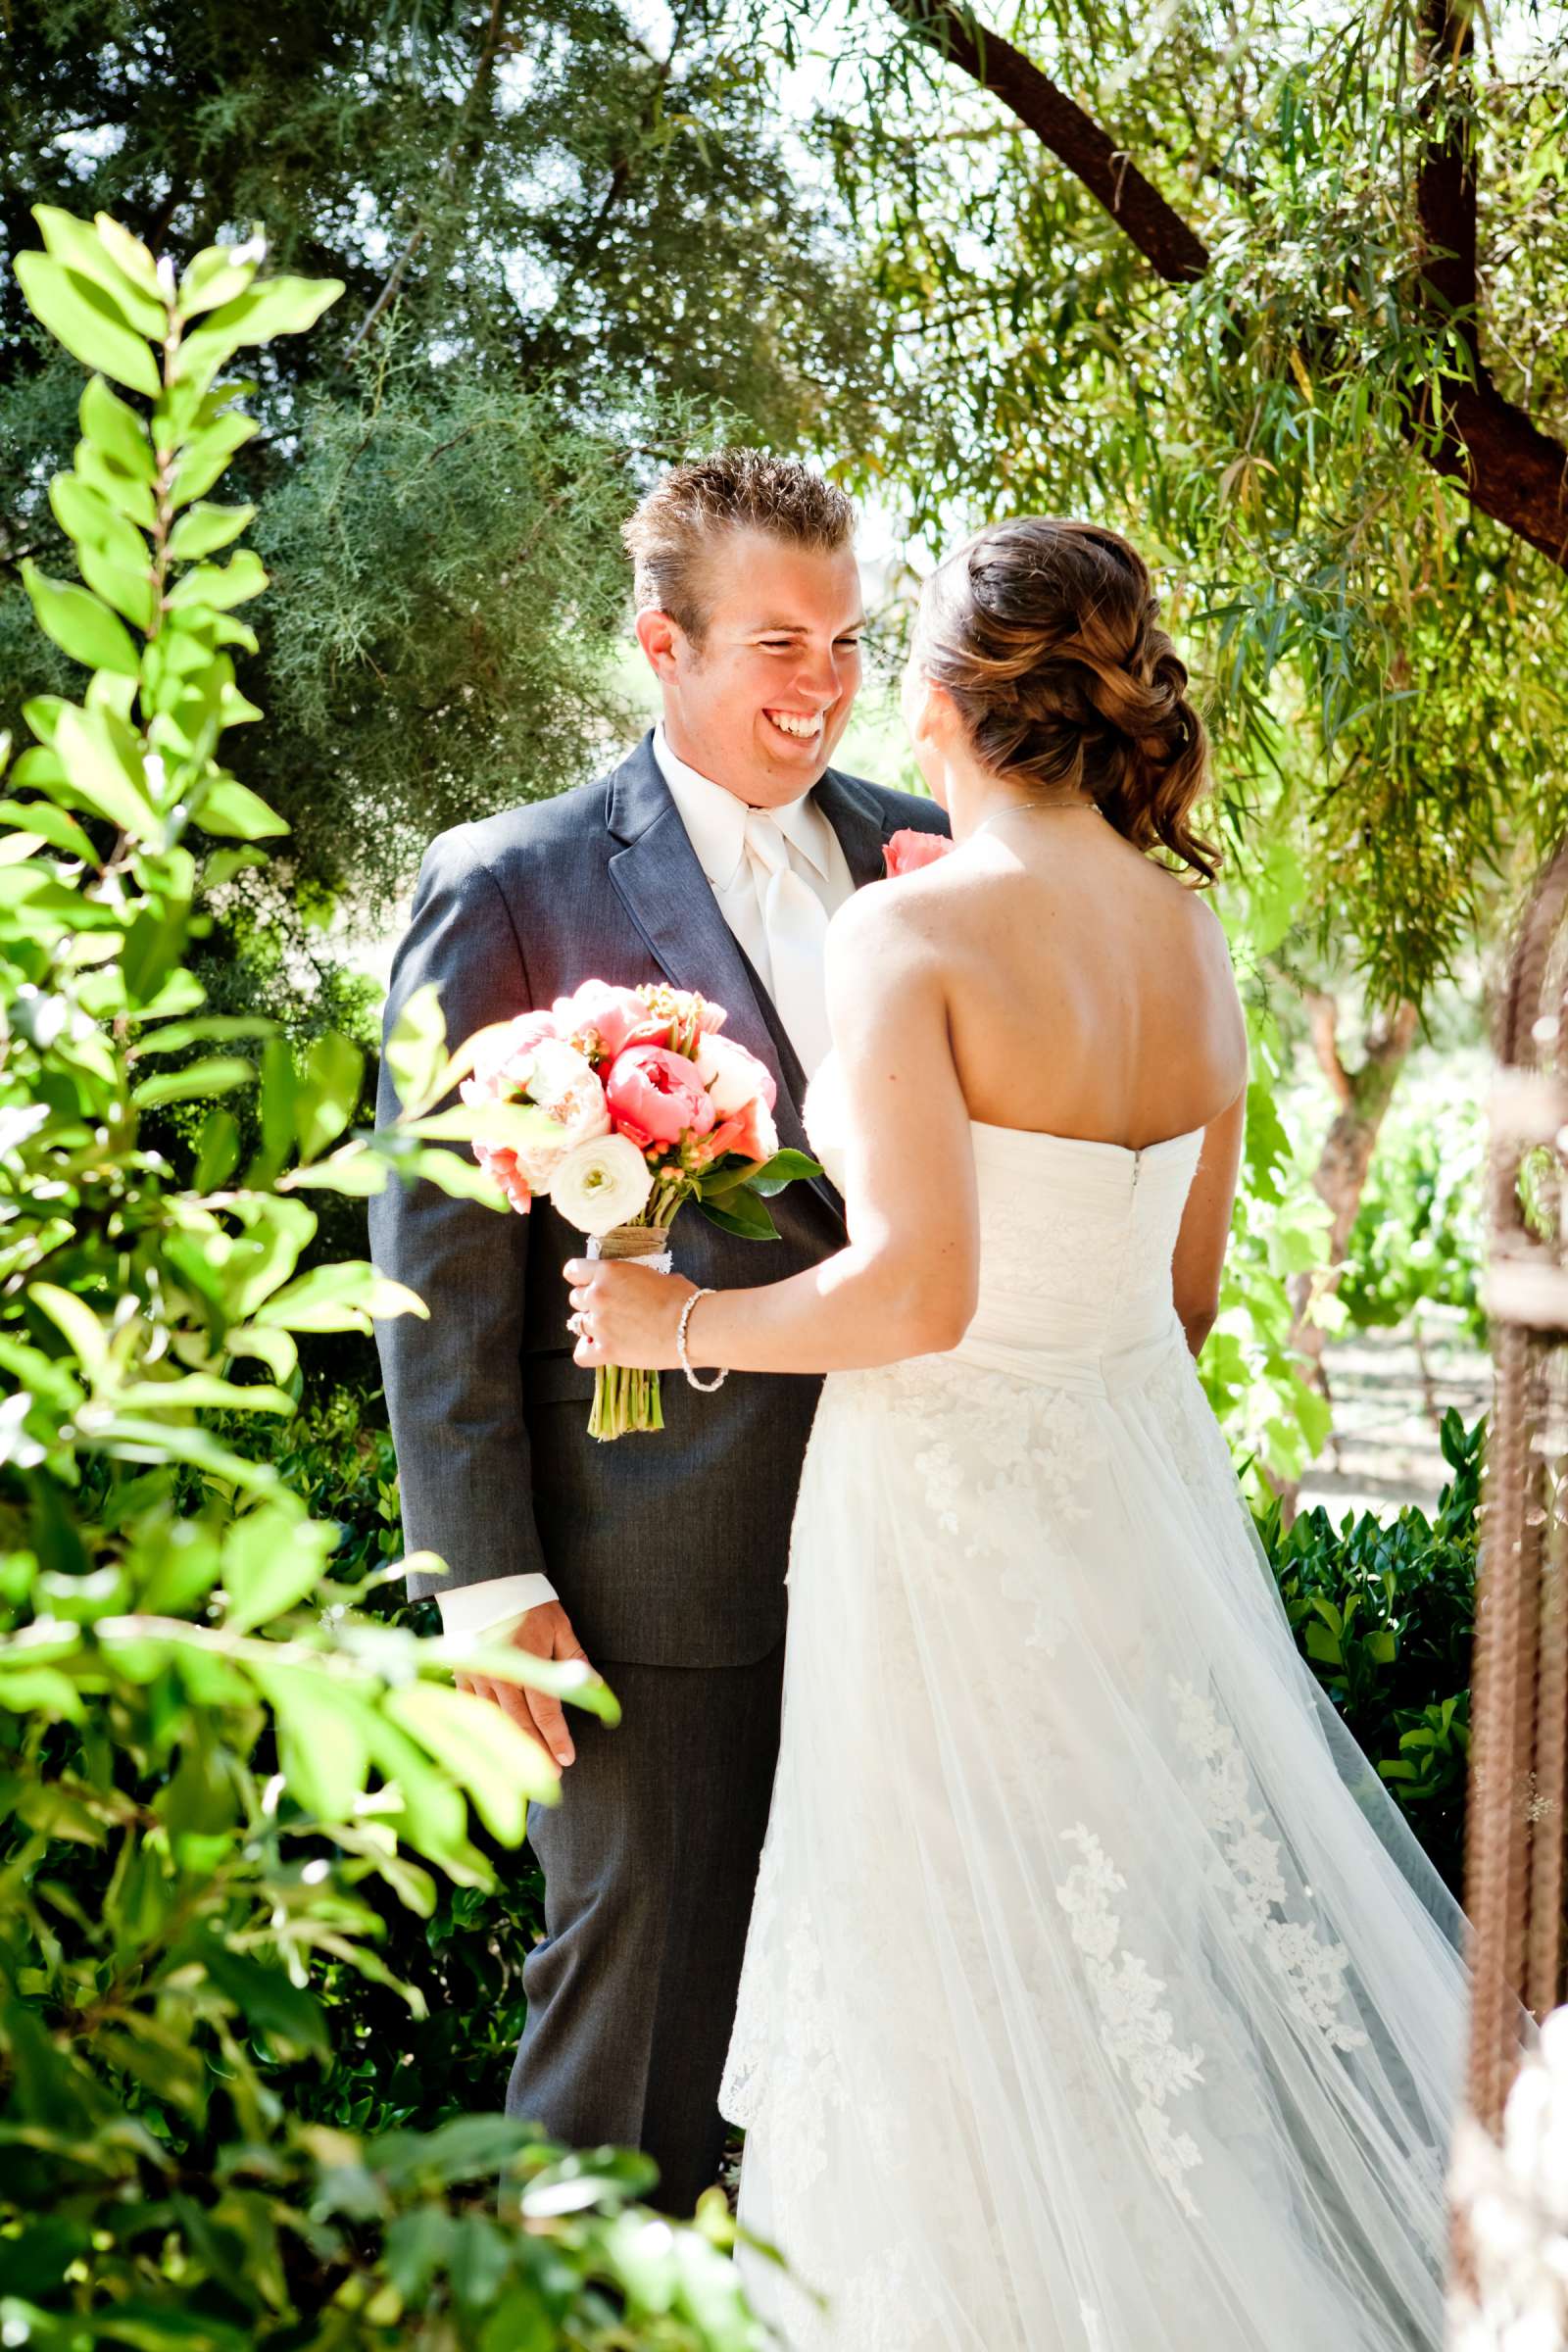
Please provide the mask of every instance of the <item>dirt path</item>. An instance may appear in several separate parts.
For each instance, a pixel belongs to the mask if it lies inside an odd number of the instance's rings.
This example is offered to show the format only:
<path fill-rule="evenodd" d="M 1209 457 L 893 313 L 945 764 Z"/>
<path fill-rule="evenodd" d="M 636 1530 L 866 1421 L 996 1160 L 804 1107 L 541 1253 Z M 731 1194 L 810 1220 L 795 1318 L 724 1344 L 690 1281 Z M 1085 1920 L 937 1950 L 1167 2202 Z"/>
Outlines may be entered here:
<path fill-rule="evenodd" d="M 1371 1511 L 1379 1520 L 1392 1521 L 1406 1502 L 1430 1513 L 1449 1474 L 1439 1447 L 1438 1429 L 1443 1414 L 1451 1404 L 1470 1427 L 1491 1404 L 1491 1361 L 1460 1330 L 1456 1313 L 1430 1305 L 1422 1310 L 1418 1337 L 1410 1325 L 1348 1335 L 1326 1348 L 1325 1362 L 1334 1404 L 1335 1432 L 1324 1454 L 1303 1474 L 1300 1506 L 1324 1505 L 1338 1521 L 1346 1511 Z"/>

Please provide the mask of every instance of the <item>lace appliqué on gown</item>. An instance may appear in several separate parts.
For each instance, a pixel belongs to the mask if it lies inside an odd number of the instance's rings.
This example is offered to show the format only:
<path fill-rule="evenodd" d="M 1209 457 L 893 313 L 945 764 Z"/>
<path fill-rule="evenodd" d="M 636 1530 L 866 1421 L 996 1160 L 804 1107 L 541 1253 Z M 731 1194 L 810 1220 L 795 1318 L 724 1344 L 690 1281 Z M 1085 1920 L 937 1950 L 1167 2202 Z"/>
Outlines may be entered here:
<path fill-rule="evenodd" d="M 1116 2069 L 1138 2095 L 1137 2119 L 1154 2166 L 1184 2210 L 1196 2218 L 1200 2210 L 1187 2185 L 1186 2174 L 1201 2163 L 1200 2151 L 1190 2134 L 1175 2131 L 1165 2103 L 1202 2080 L 1202 2051 L 1175 2043 L 1173 2014 L 1159 2002 L 1165 1983 L 1152 1975 L 1144 1959 L 1120 1947 L 1121 1921 L 1109 1898 L 1124 1891 L 1127 1884 L 1110 1862 L 1099 1838 L 1081 1823 L 1063 1834 L 1063 1840 L 1076 1846 L 1083 1857 L 1056 1886 L 1057 1899 L 1071 1919 L 1073 1940 L 1081 1953 L 1101 2023 L 1102 2044 Z"/>

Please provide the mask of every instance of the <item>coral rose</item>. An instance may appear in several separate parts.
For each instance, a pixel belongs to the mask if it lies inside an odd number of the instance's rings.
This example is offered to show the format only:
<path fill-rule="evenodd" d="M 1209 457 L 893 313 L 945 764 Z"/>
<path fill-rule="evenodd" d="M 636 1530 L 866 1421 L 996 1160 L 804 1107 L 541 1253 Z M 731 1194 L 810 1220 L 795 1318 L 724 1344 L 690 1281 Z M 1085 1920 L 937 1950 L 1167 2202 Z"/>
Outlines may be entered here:
<path fill-rule="evenodd" d="M 906 828 L 894 833 L 885 845 L 885 860 L 888 877 L 897 876 L 928 866 L 951 853 L 956 845 L 948 836 L 920 829 Z"/>
<path fill-rule="evenodd" d="M 611 1067 L 605 1082 L 606 1101 L 616 1128 L 644 1149 L 676 1144 L 687 1134 L 705 1138 L 714 1127 L 717 1114 L 695 1062 L 685 1056 L 653 1045 L 637 1045 L 625 1049 Z"/>

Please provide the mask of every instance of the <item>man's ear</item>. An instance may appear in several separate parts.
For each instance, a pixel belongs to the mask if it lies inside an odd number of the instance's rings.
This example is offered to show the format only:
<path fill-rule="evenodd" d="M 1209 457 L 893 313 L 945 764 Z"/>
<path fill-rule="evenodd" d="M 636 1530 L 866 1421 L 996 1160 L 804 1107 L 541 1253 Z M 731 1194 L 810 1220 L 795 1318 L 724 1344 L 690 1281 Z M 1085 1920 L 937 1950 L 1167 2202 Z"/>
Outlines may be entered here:
<path fill-rule="evenodd" d="M 650 665 L 662 680 L 672 678 L 687 648 L 687 640 L 676 622 L 666 613 L 655 608 L 647 608 L 637 614 L 635 625 L 636 635 Z"/>

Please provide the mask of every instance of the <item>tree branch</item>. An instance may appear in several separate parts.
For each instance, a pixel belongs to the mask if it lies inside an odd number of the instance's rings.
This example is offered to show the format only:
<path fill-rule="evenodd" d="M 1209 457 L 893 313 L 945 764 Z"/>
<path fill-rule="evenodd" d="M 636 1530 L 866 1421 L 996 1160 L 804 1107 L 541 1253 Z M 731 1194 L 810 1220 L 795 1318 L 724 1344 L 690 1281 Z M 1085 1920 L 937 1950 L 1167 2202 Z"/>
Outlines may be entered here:
<path fill-rule="evenodd" d="M 1203 241 L 1095 121 L 1020 50 L 977 22 L 971 10 L 951 0 L 888 0 L 915 35 L 995 96 L 1077 177 L 1167 283 L 1184 285 L 1203 276 L 1210 257 Z"/>
<path fill-rule="evenodd" d="M 1419 294 L 1428 309 L 1448 323 L 1462 354 L 1456 372 L 1439 374 L 1424 388 L 1410 424 L 1411 436 L 1433 468 L 1459 481 L 1476 505 L 1560 566 L 1568 565 L 1568 451 L 1499 390 L 1482 355 L 1478 325 L 1477 185 L 1473 143 L 1464 112 L 1455 105 L 1438 112 L 1441 95 L 1428 103 L 1428 135 L 1416 181 L 1417 214 L 1424 245 Z M 1425 24 L 1434 62 L 1446 60 L 1452 86 L 1470 72 L 1474 26 L 1468 0 L 1425 0 Z"/>

